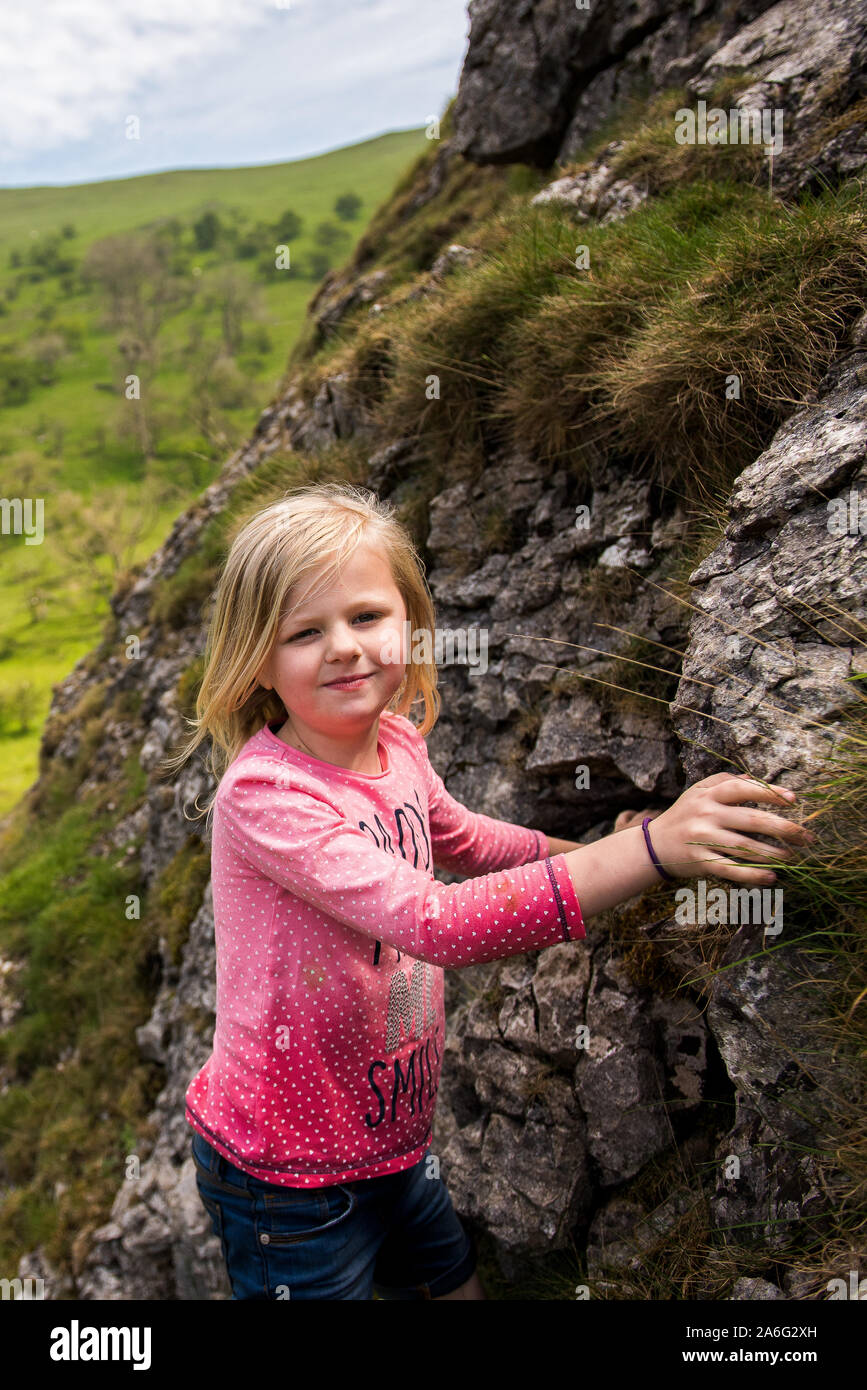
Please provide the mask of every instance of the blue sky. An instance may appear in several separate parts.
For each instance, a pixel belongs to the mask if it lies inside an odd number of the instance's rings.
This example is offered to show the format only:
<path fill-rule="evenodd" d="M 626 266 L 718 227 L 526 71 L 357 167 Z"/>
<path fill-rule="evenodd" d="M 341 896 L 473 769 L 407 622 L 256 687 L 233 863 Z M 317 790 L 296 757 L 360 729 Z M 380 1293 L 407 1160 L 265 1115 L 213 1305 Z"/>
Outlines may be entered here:
<path fill-rule="evenodd" d="M 439 115 L 456 88 L 470 30 L 465 0 L 195 0 L 9 0 L 0 23 L 0 187 L 79 183 L 169 169 L 276 163 L 312 155 L 391 131 L 423 126 L 431 115 Z M 137 118 L 140 139 L 128 139 L 132 116 Z"/>

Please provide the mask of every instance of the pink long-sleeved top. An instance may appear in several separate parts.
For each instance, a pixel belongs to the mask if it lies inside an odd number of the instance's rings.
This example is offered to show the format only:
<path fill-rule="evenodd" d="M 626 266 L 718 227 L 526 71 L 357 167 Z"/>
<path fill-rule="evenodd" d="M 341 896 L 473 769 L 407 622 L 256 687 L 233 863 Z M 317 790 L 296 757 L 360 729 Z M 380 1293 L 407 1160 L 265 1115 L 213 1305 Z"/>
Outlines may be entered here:
<path fill-rule="evenodd" d="M 227 1161 L 262 1181 L 293 1187 L 315 1187 L 401 1171 L 420 1161 L 429 1146 L 444 1043 L 443 967 L 461 967 L 585 937 L 580 905 L 562 854 L 550 857 L 544 833 L 472 812 L 451 797 L 429 761 L 425 740 L 407 718 L 384 710 L 379 725 L 380 774 L 366 774 L 341 768 L 288 746 L 267 724 L 247 741 L 220 781 L 213 813 L 212 878 L 217 964 L 216 1023 L 212 1054 L 187 1087 L 185 1118 Z M 456 873 L 481 875 L 449 886 L 434 879 L 433 864 Z"/>

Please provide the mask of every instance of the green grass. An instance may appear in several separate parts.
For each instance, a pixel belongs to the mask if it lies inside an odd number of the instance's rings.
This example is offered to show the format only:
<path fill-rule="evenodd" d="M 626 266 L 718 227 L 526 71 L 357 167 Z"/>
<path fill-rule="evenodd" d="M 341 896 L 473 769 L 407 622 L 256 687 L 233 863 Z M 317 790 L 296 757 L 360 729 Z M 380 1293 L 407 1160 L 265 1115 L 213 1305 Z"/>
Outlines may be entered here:
<path fill-rule="evenodd" d="M 94 854 L 96 842 L 143 794 L 143 775 L 133 754 L 125 770 L 123 787 L 115 788 L 113 811 L 95 802 L 64 806 L 38 818 L 39 833 L 33 833 L 33 813 L 22 804 L 15 810 L 0 843 L 0 954 L 19 963 L 15 992 L 24 1004 L 0 1039 L 0 1069 L 8 1080 L 0 1100 L 0 1140 L 4 1178 L 13 1188 L 4 1199 L 0 1264 L 14 1269 L 21 1250 L 44 1242 L 49 1258 L 68 1267 L 70 1244 L 85 1224 L 92 1229 L 109 1205 L 122 1177 L 129 1132 L 143 1133 L 141 1125 L 162 1083 L 160 1070 L 140 1060 L 133 1027 L 146 1021 L 152 1006 L 152 960 L 160 923 L 142 898 L 141 918 L 127 916 L 131 894 L 142 895 L 137 855 L 121 865 L 119 850 Z"/>

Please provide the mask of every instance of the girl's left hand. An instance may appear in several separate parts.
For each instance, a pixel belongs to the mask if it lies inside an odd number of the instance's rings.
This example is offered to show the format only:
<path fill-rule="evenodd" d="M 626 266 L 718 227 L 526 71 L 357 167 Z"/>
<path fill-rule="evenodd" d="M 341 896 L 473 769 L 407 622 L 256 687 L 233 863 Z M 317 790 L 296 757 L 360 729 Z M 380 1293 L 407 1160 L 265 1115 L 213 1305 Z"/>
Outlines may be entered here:
<path fill-rule="evenodd" d="M 640 825 L 645 816 L 649 816 L 653 819 L 660 814 L 664 808 L 658 807 L 656 808 L 646 808 L 640 811 L 626 810 L 619 813 L 614 823 L 614 832 L 629 828 L 634 825 Z"/>

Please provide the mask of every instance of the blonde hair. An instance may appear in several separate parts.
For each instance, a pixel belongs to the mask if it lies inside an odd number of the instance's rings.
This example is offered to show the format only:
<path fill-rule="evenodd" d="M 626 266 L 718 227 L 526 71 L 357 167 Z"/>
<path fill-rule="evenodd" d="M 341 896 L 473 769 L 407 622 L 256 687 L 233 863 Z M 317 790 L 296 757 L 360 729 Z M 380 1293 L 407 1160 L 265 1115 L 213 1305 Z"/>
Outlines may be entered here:
<path fill-rule="evenodd" d="M 366 489 L 345 482 L 322 482 L 294 488 L 244 522 L 234 538 L 215 591 L 215 603 L 205 646 L 204 672 L 196 702 L 196 720 L 185 720 L 195 731 L 179 753 L 160 763 L 167 773 L 176 771 L 209 735 L 212 742 L 207 765 L 217 784 L 248 739 L 268 722 L 289 715 L 279 694 L 260 685 L 257 677 L 272 648 L 282 618 L 286 615 L 288 593 L 332 554 L 336 557 L 326 573 L 326 583 L 361 543 L 370 544 L 386 561 L 405 604 L 411 633 L 420 627 L 433 633 L 436 617 L 424 576 L 424 566 L 411 537 L 391 506 Z M 435 661 L 409 661 L 403 681 L 386 708 L 405 716 L 419 699 L 425 708 L 419 730 L 425 736 L 438 719 L 440 704 Z M 212 811 L 217 788 L 210 799 L 192 820 Z"/>

